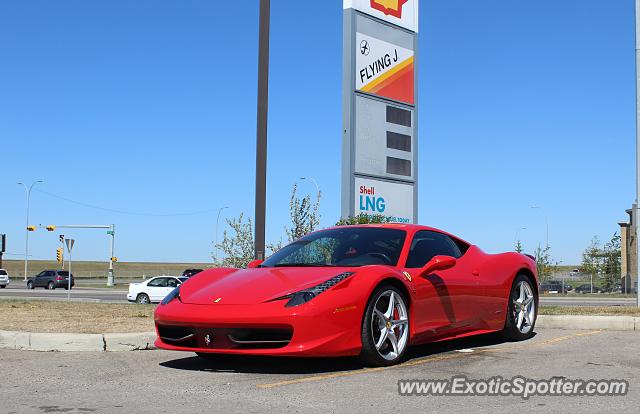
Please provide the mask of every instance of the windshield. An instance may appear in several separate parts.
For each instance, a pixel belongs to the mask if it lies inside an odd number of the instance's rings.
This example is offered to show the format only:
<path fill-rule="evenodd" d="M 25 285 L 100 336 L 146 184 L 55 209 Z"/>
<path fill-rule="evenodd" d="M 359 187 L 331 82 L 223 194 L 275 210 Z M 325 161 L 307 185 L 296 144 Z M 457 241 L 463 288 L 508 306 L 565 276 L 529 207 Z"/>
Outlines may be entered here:
<path fill-rule="evenodd" d="M 345 227 L 316 232 L 302 238 L 284 247 L 262 263 L 261 267 L 309 267 L 342 266 L 389 265 L 396 266 L 407 233 L 403 230 L 384 228 L 360 227 Z"/>

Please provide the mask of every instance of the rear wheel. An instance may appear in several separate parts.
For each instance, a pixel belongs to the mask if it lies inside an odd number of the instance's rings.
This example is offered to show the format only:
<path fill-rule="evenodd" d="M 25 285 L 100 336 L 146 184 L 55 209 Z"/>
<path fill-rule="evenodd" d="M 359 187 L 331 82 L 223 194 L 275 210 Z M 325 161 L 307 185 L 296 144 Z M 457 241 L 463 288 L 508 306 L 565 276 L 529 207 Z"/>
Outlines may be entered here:
<path fill-rule="evenodd" d="M 514 281 L 510 292 L 508 310 L 503 335 L 506 339 L 518 341 L 527 339 L 533 336 L 537 314 L 538 296 L 531 283 L 530 279 L 524 275 L 519 274 Z"/>
<path fill-rule="evenodd" d="M 365 312 L 361 331 L 362 349 L 361 358 L 366 364 L 376 366 L 387 366 L 397 364 L 404 356 L 409 340 L 409 315 L 405 297 L 401 291 L 394 286 L 384 285 L 376 289 L 369 300 Z"/>
<path fill-rule="evenodd" d="M 52 290 L 56 289 L 55 288 L 55 286 L 54 282 L 49 282 L 47 286 L 47 289 Z"/>
<path fill-rule="evenodd" d="M 150 299 L 148 295 L 144 293 L 142 293 L 137 296 L 136 301 L 139 304 L 148 304 L 150 303 Z"/>

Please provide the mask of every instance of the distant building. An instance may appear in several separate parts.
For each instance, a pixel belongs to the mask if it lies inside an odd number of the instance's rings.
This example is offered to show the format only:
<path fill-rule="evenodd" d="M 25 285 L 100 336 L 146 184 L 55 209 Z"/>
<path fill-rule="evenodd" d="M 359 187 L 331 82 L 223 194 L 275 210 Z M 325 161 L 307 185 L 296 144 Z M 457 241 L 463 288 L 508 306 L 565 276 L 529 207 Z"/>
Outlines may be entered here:
<path fill-rule="evenodd" d="M 637 251 L 636 247 L 637 239 L 637 221 L 635 217 L 636 205 L 634 204 L 632 208 L 625 211 L 629 216 L 629 223 L 623 222 L 619 223 L 621 240 L 621 279 L 623 291 L 631 292 L 634 286 L 635 276 L 637 273 Z"/>

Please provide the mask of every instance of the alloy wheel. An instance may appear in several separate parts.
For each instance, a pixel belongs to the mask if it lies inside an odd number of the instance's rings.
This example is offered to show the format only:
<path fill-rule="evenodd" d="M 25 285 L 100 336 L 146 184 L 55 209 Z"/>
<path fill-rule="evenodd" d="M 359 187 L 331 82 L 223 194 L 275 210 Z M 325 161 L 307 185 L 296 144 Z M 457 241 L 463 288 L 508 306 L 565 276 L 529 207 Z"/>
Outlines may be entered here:
<path fill-rule="evenodd" d="M 536 314 L 536 305 L 533 290 L 528 282 L 521 280 L 514 290 L 512 297 L 513 311 L 513 315 L 516 327 L 520 333 L 527 334 L 532 329 Z"/>
<path fill-rule="evenodd" d="M 379 295 L 373 308 L 373 313 L 371 319 L 371 331 L 374 345 L 379 355 L 385 359 L 391 361 L 397 359 L 403 352 L 407 345 L 409 333 L 408 324 L 408 316 L 407 307 L 402 296 L 393 290 L 388 290 Z"/>

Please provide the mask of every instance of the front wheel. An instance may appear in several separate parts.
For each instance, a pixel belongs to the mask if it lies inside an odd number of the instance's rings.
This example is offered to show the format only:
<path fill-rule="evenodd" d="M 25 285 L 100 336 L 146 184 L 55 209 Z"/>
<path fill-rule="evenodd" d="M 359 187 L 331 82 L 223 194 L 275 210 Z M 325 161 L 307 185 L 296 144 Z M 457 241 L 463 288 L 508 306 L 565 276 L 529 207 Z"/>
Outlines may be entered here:
<path fill-rule="evenodd" d="M 7 285 L 0 285 L 0 288 L 4 288 L 2 289 L 6 288 Z"/>
<path fill-rule="evenodd" d="M 27 288 L 31 290 L 34 289 L 34 286 L 32 281 L 29 281 L 27 284 Z"/>
<path fill-rule="evenodd" d="M 365 364 L 376 366 L 389 366 L 398 363 L 403 357 L 409 342 L 409 314 L 406 299 L 401 291 L 393 286 L 383 285 L 374 291 L 366 307 L 361 331 L 362 349 L 361 358 Z"/>
<path fill-rule="evenodd" d="M 142 293 L 137 296 L 136 301 L 139 304 L 148 304 L 150 303 L 150 299 L 148 295 L 144 293 Z"/>
<path fill-rule="evenodd" d="M 521 274 L 515 278 L 510 291 L 508 309 L 503 335 L 506 339 L 516 341 L 528 339 L 532 337 L 537 315 L 538 300 L 538 296 L 533 288 L 529 278 Z"/>

